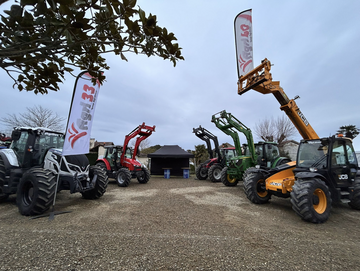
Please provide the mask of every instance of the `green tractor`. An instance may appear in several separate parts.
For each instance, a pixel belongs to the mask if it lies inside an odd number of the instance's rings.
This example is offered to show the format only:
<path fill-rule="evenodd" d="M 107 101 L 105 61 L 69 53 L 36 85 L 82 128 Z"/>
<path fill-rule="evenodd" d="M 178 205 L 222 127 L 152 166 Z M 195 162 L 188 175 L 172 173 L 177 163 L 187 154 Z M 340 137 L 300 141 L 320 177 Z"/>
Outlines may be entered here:
<path fill-rule="evenodd" d="M 260 142 L 255 144 L 253 138 L 251 130 L 242 123 L 231 114 L 224 110 L 218 113 L 217 113 L 212 116 L 212 122 L 214 122 L 216 126 L 226 134 L 232 137 L 234 142 L 235 148 L 239 156 L 233 157 L 226 161 L 226 165 L 221 172 L 221 181 L 226 186 L 236 186 L 239 181 L 243 180 L 246 170 L 251 167 L 255 167 L 257 165 L 261 168 L 266 169 L 273 168 L 277 166 L 291 161 L 289 158 L 281 157 L 277 143 L 273 142 Z M 247 144 L 241 146 L 238 131 L 244 134 L 247 140 Z"/>

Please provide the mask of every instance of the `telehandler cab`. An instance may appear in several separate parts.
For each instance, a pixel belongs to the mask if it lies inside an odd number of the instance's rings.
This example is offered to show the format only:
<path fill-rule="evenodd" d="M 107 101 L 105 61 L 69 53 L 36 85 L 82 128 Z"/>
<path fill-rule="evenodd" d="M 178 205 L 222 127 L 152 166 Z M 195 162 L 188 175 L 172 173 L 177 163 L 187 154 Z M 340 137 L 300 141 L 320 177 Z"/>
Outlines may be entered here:
<path fill-rule="evenodd" d="M 126 134 L 123 146 L 106 146 L 106 151 L 104 157 L 100 158 L 96 161 L 96 165 L 106 170 L 108 176 L 116 179 L 117 184 L 121 187 L 126 187 L 130 184 L 131 178 L 137 178 L 138 182 L 144 184 L 148 182 L 150 178 L 150 173 L 148 169 L 138 161 L 136 159 L 136 155 L 138 154 L 139 150 L 140 143 L 152 134 L 155 130 L 155 126 L 148 126 L 144 123 L 137 127 L 127 135 Z M 128 145 L 131 139 L 135 138 L 137 136 L 135 144 L 133 152 Z"/>
<path fill-rule="evenodd" d="M 27 216 L 32 215 L 41 215 L 50 208 L 54 201 L 56 191 L 65 190 L 70 190 L 70 193 L 80 192 L 83 198 L 88 199 L 98 199 L 105 193 L 108 183 L 108 178 L 103 170 L 95 166 L 90 166 L 88 159 L 85 154 L 77 155 L 70 155 L 62 156 L 62 150 L 64 142 L 64 134 L 40 127 L 34 128 L 22 127 L 13 129 L 11 138 L 12 142 L 9 148 L 0 150 L 0 202 L 6 200 L 10 194 L 16 194 L 16 202 L 20 213 Z"/>
<path fill-rule="evenodd" d="M 254 142 L 251 130 L 242 123 L 230 113 L 228 113 L 224 110 L 212 116 L 212 122 L 214 122 L 216 126 L 226 134 L 232 137 L 234 142 L 235 148 L 239 155 L 231 158 L 226 161 L 226 165 L 221 172 L 221 180 L 224 185 L 229 186 L 236 186 L 239 180 L 243 180 L 244 174 L 248 168 L 258 165 L 262 168 L 266 169 L 275 167 L 281 164 L 287 163 L 291 160 L 285 157 L 280 157 L 280 153 L 277 144 L 273 142 L 260 142 L 254 145 Z M 238 132 L 240 132 L 244 134 L 247 140 L 246 148 L 243 150 L 240 144 Z"/>
<path fill-rule="evenodd" d="M 238 94 L 242 95 L 249 90 L 253 89 L 263 94 L 272 93 L 281 105 L 280 109 L 284 111 L 296 127 L 303 138 L 298 149 L 297 160 L 268 170 L 257 168 L 248 168 L 244 183 L 244 191 L 250 201 L 259 204 L 268 202 L 272 195 L 286 198 L 291 197 L 292 208 L 303 220 L 315 223 L 324 223 L 329 217 L 332 203 L 339 202 L 347 202 L 352 208 L 360 210 L 360 172 L 351 139 L 342 137 L 338 138 L 334 136 L 320 139 L 296 104 L 294 99 L 289 99 L 280 86 L 280 82 L 272 81 L 270 60 L 264 59 L 262 64 L 243 76 L 240 76 L 238 84 Z"/>
<path fill-rule="evenodd" d="M 236 151 L 234 147 L 224 148 L 219 148 L 218 138 L 206 129 L 200 126 L 197 128 L 193 128 L 193 132 L 197 137 L 206 142 L 209 155 L 210 159 L 207 160 L 196 167 L 196 175 L 199 180 L 204 180 L 208 177 L 213 182 L 217 182 L 221 181 L 221 172 L 225 165 L 226 160 L 232 157 L 237 156 Z M 214 152 L 212 149 L 210 140 L 214 141 Z"/>

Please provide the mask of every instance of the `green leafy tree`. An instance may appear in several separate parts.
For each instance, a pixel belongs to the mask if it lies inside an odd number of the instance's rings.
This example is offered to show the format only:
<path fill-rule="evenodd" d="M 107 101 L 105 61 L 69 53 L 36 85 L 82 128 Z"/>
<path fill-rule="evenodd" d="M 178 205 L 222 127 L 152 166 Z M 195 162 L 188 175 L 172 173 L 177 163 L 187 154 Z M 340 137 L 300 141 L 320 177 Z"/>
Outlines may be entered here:
<path fill-rule="evenodd" d="M 74 67 L 87 70 L 102 83 L 105 78 L 102 71 L 110 69 L 103 54 L 112 53 L 127 61 L 125 53 L 129 52 L 151 56 L 155 55 L 171 61 L 175 66 L 177 61 L 184 59 L 179 46 L 173 33 L 157 25 L 157 16 L 151 14 L 147 15 L 140 7 L 135 8 L 137 0 L 15 0 L 10 9 L 4 11 L 5 15 L 1 15 L 0 30 L 0 66 L 13 80 L 15 85 L 20 91 L 25 90 L 45 94 L 50 90 L 57 91 L 59 87 L 58 83 L 64 80 L 65 73 L 72 74 Z M 0 5 L 7 1 L 0 0 Z"/>
<path fill-rule="evenodd" d="M 154 145 L 156 146 L 152 146 L 147 148 L 142 149 L 141 152 L 143 155 L 153 153 L 162 147 L 159 145 Z"/>
<path fill-rule="evenodd" d="M 336 134 L 339 135 L 339 134 L 343 134 L 343 135 L 352 139 L 353 139 L 360 133 L 360 129 L 358 128 L 354 125 L 345 125 L 340 127 Z"/>
<path fill-rule="evenodd" d="M 197 145 L 195 146 L 195 150 L 194 154 L 195 164 L 198 165 L 204 162 L 208 159 L 209 159 L 209 154 L 207 150 L 207 149 L 204 144 L 200 144 L 202 145 Z"/>

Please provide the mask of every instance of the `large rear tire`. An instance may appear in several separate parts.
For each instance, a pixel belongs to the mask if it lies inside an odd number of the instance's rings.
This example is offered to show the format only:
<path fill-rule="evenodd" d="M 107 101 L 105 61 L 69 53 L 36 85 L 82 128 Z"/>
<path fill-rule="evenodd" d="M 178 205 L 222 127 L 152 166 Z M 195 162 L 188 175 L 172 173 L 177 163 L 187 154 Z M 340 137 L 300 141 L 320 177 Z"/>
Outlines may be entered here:
<path fill-rule="evenodd" d="M 56 178 L 55 174 L 51 171 L 46 169 L 40 168 L 32 168 L 24 173 L 18 185 L 16 202 L 20 213 L 25 216 L 38 215 L 42 214 L 50 208 L 53 202 L 56 186 Z"/>
<path fill-rule="evenodd" d="M 0 155 L 0 202 L 4 202 L 8 197 L 9 195 L 4 193 L 3 191 L 3 187 L 5 178 L 5 167 L 4 162 L 2 157 Z"/>
<path fill-rule="evenodd" d="M 246 177 L 245 175 L 243 184 L 244 188 L 244 191 L 248 199 L 252 202 L 256 204 L 263 204 L 268 202 L 271 198 L 271 194 L 266 188 L 265 184 L 265 180 L 262 174 L 260 173 L 251 172 L 247 172 Z"/>
<path fill-rule="evenodd" d="M 311 179 L 297 179 L 294 184 L 292 192 L 290 193 L 292 208 L 303 220 L 308 221 L 314 223 L 322 223 L 328 220 L 330 214 L 332 201 L 330 191 L 325 182 L 317 178 Z"/>
<path fill-rule="evenodd" d="M 360 210 L 360 178 L 356 178 L 354 184 L 354 191 L 350 202 L 348 203 L 351 208 L 358 210 Z"/>
<path fill-rule="evenodd" d="M 138 182 L 142 184 L 143 184 L 147 183 L 150 179 L 150 173 L 148 169 L 143 167 L 141 172 L 138 173 L 137 178 Z"/>
<path fill-rule="evenodd" d="M 131 173 L 128 168 L 123 168 L 119 169 L 116 175 L 116 181 L 118 185 L 118 186 L 122 187 L 126 187 L 130 184 L 131 178 Z"/>
<path fill-rule="evenodd" d="M 200 164 L 196 169 L 196 175 L 197 179 L 202 180 L 206 180 L 208 176 L 208 169 L 207 169 L 205 164 Z"/>
<path fill-rule="evenodd" d="M 226 186 L 236 186 L 238 184 L 238 180 L 237 178 L 232 176 L 228 174 L 227 173 L 228 167 L 224 167 L 221 172 L 221 182 Z"/>
<path fill-rule="evenodd" d="M 103 196 L 103 195 L 106 191 L 108 183 L 108 177 L 105 170 L 97 166 L 91 166 L 89 170 L 89 175 L 90 181 L 92 180 L 95 175 L 97 175 L 97 177 L 94 189 L 83 192 L 82 193 L 82 197 L 85 199 L 91 199 L 89 200 L 97 199 Z"/>
<path fill-rule="evenodd" d="M 222 164 L 215 164 L 211 166 L 208 172 L 208 176 L 211 182 L 221 182 L 221 172 L 223 168 L 224 167 L 220 165 Z"/>

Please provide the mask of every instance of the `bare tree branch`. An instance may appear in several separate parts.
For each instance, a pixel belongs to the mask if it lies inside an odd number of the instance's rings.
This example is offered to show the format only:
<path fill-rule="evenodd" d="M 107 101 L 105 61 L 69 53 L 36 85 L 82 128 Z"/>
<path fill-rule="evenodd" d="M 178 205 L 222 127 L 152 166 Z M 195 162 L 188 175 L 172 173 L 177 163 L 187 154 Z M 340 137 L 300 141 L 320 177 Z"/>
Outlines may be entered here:
<path fill-rule="evenodd" d="M 55 131 L 64 132 L 65 128 L 64 124 L 65 118 L 61 117 L 56 113 L 55 113 L 50 109 L 45 108 L 41 106 L 36 105 L 35 107 L 27 108 L 27 112 L 23 113 L 19 113 L 19 115 L 13 114 L 7 114 L 7 117 L 0 118 L 0 121 L 3 123 L 11 130 L 15 127 L 43 127 L 48 128 Z"/>

